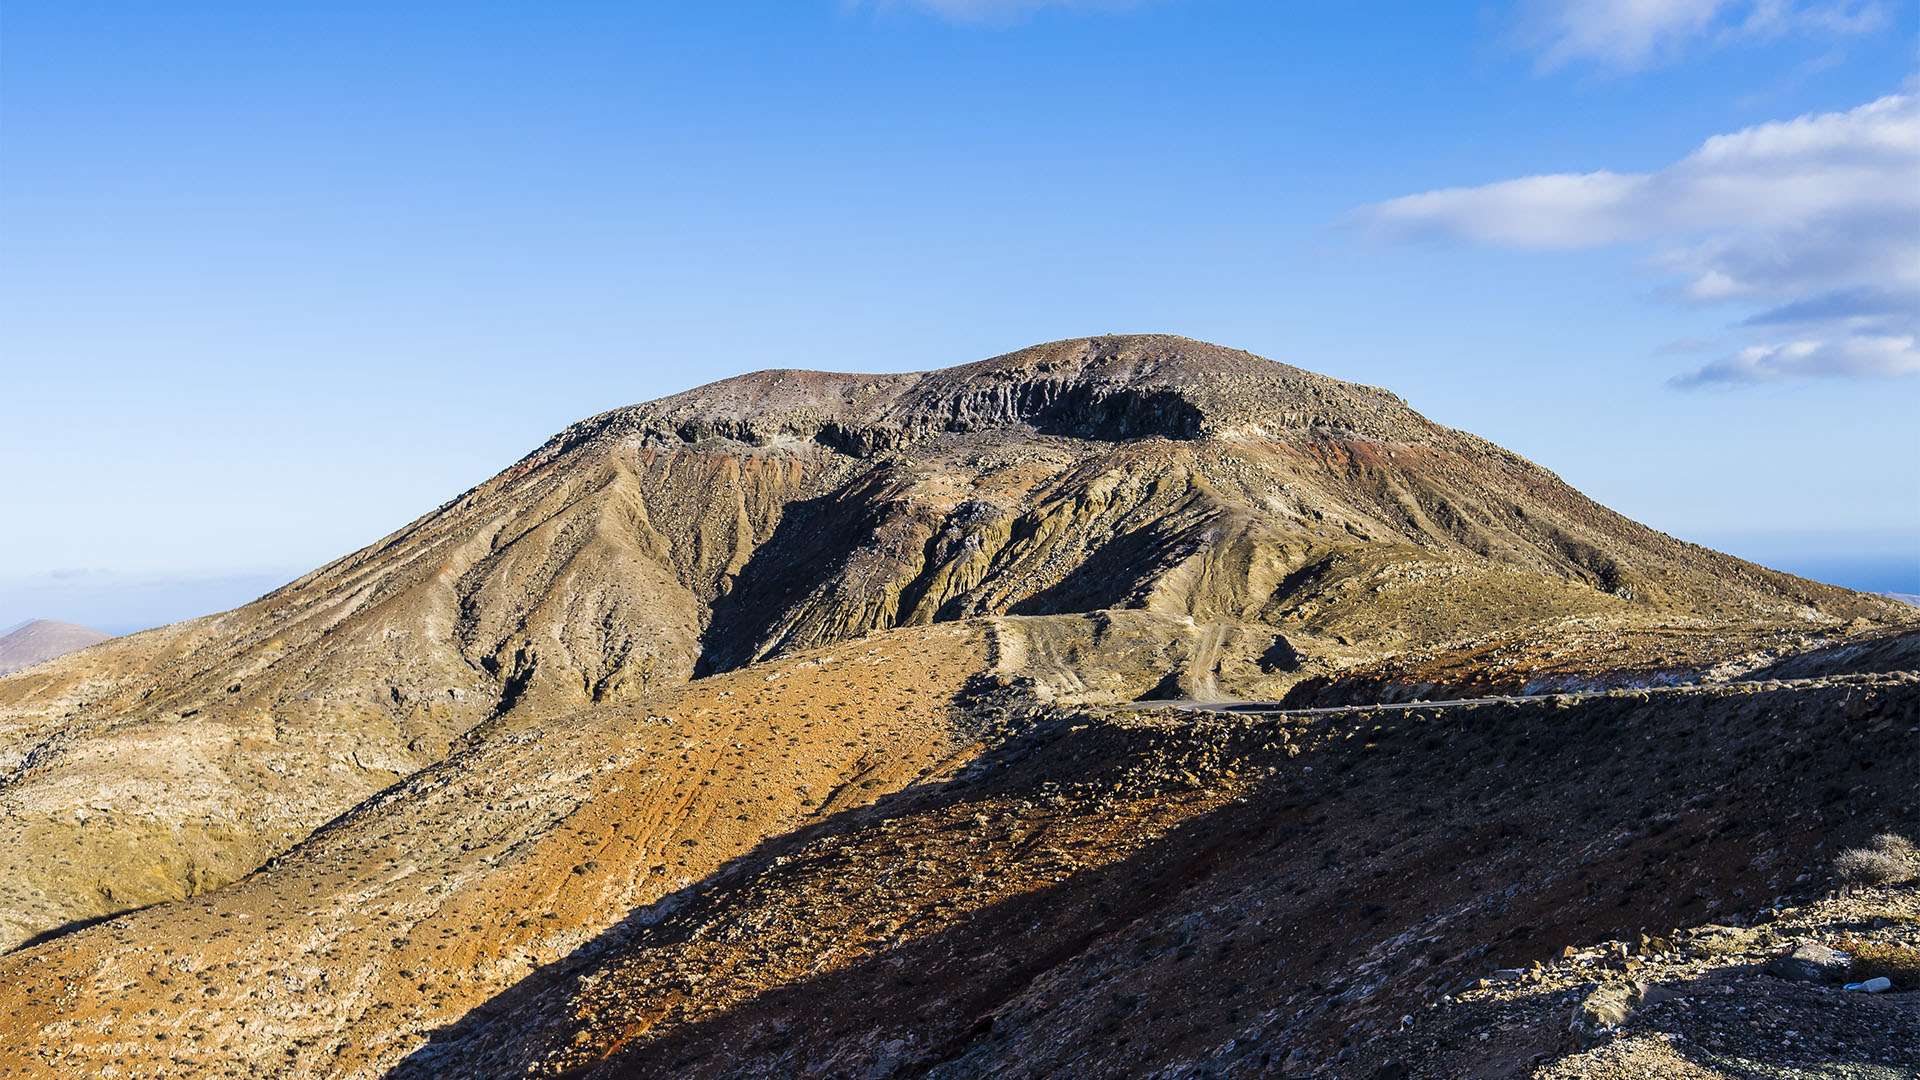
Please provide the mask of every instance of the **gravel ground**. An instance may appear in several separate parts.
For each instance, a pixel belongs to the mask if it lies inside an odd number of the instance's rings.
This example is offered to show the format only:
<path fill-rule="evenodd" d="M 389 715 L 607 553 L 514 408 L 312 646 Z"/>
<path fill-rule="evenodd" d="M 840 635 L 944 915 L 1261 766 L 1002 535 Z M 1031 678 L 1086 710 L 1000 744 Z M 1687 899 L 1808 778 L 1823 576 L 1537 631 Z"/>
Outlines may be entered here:
<path fill-rule="evenodd" d="M 1920 947 L 1920 891 L 1895 885 L 1768 911 L 1751 925 L 1706 925 L 1634 942 L 1609 942 L 1571 953 L 1553 964 L 1500 972 L 1471 988 L 1437 1001 L 1394 1036 L 1378 1076 L 1526 1076 L 1541 1080 L 1720 1077 L 1777 1080 L 1892 1080 L 1920 1076 L 1920 969 L 1895 979 L 1892 991 L 1876 994 L 1845 990 L 1844 983 L 1867 974 L 1857 962 L 1816 982 L 1785 978 L 1769 970 L 1769 963 L 1806 946 L 1830 947 L 1860 940 L 1909 949 Z"/>

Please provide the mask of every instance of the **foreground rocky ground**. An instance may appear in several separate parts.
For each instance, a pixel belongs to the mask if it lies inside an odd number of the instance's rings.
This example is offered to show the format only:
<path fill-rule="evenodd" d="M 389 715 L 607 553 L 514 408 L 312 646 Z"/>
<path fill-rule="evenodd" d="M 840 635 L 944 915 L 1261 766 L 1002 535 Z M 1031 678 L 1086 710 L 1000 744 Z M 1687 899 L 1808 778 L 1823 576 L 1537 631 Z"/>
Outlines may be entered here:
<path fill-rule="evenodd" d="M 678 912 L 617 930 L 577 967 L 547 973 L 503 1000 L 498 1014 L 455 1029 L 412 1059 L 419 1073 L 620 1075 L 1370 1076 L 1404 1067 L 1421 1076 L 1524 1075 L 1580 1048 L 1559 1003 L 1526 1018 L 1526 1053 L 1508 1059 L 1513 1019 L 1473 1009 L 1482 978 L 1581 947 L 1756 909 L 1825 880 L 1822 852 L 1836 839 L 1913 815 L 1916 680 L 1906 676 L 1783 687 L 1620 695 L 1573 703 L 1467 707 L 1392 718 L 1077 717 L 1011 748 L 925 810 L 910 805 L 717 887 Z M 1899 1044 L 1894 1030 L 1878 1041 L 1857 1037 L 1835 1060 Z M 1805 727 L 1783 748 L 1769 734 L 1780 719 Z M 1840 792 L 1821 776 L 1849 774 L 1854 783 Z"/>
<path fill-rule="evenodd" d="M 1546 963 L 1501 972 L 1406 1019 L 1368 1055 L 1389 1059 L 1377 1072 L 1419 1077 L 1532 1074 L 1542 1080 L 1741 1077 L 1891 1079 L 1920 1075 L 1920 893 L 1907 886 L 1874 888 L 1812 903 L 1764 908 L 1751 919 L 1683 928 L 1669 935 L 1597 943 Z M 1878 993 L 1844 987 L 1884 977 L 1889 985 Z M 1827 970 L 1811 966 L 1798 956 L 1831 957 L 1839 954 Z"/>
<path fill-rule="evenodd" d="M 1016 672 L 977 678 L 1006 629 L 987 623 L 903 632 L 702 682 L 642 709 L 586 712 L 538 738 L 507 734 L 389 791 L 242 884 L 133 914 L 0 957 L 0 1076 L 62 1076 L 1009 1076 L 1544 1075 L 1661 1061 L 1652 1035 L 1722 1004 L 1646 1002 L 1634 1021 L 1593 1041 L 1569 1028 L 1574 1007 L 1609 980 L 1731 986 L 1760 1021 L 1821 989 L 1753 982 L 1740 967 L 1827 927 L 1899 938 L 1903 892 L 1787 914 L 1704 968 L 1608 949 L 1646 934 L 1684 947 L 1676 928 L 1746 921 L 1828 889 L 1831 852 L 1915 820 L 1920 674 L 1863 674 L 1378 713 L 1255 716 L 1043 706 Z M 1817 1026 L 1793 1017 L 1770 1049 L 1774 1026 L 1720 1034 L 1689 1026 L 1699 1075 L 1737 1076 L 1740 1054 L 1783 1068 L 1807 1059 L 1905 1069 L 1858 1019 Z M 1558 965 L 1514 984 L 1482 982 L 1538 962 Z M 1901 1008 L 1898 994 L 1859 1007 Z"/>

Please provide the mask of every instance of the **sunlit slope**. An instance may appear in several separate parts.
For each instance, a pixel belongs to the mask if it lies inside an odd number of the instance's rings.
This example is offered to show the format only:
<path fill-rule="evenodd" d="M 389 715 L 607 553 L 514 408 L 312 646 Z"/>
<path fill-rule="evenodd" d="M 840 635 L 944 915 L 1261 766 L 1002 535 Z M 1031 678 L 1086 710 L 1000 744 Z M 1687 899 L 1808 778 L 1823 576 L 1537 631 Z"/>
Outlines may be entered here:
<path fill-rule="evenodd" d="M 605 706 L 554 719 L 463 752 L 362 804 L 248 879 L 199 898 L 152 907 L 0 958 L 0 1076 L 377 1076 L 433 1028 L 451 1022 L 545 965 L 565 960 L 638 907 L 688 902 L 716 870 L 767 843 L 792 843 L 795 835 L 967 760 L 991 726 L 975 726 L 955 704 L 969 680 L 989 665 L 988 629 L 976 624 L 906 632 L 665 691 L 631 707 Z"/>

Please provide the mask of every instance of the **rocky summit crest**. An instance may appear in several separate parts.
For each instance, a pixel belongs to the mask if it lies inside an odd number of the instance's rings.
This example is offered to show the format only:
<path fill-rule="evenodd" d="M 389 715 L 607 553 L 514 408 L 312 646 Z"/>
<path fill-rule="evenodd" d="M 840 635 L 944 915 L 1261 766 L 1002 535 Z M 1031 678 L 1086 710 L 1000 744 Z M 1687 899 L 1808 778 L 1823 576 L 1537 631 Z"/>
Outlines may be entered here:
<path fill-rule="evenodd" d="M 1022 429 L 1046 435 L 1115 442 L 1154 437 L 1182 440 L 1235 432 L 1285 437 L 1342 436 L 1384 441 L 1428 441 L 1439 431 L 1386 390 L 1348 383 L 1240 351 L 1172 335 L 1127 335 L 1061 340 L 958 367 L 898 375 L 869 375 L 772 369 L 730 378 L 651 403 L 611 411 L 571 427 L 542 449 L 547 453 L 597 437 L 639 437 L 693 442 L 719 437 L 761 446 L 805 440 L 862 457 L 946 434 Z"/>

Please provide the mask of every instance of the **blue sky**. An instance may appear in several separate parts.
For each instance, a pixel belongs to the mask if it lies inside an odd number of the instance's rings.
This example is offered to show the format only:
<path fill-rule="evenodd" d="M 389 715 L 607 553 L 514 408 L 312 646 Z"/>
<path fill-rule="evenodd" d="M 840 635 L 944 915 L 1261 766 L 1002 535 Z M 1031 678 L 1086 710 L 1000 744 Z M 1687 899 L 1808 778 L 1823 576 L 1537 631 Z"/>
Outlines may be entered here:
<path fill-rule="evenodd" d="M 137 4 L 76 1 L 0 10 L 0 506 L 0 623 L 51 616 L 122 630 L 216 610 L 379 537 L 499 469 L 575 418 L 758 367 L 923 370 L 1084 333 L 1182 332 L 1397 392 L 1433 419 L 1495 439 L 1654 528 L 1855 586 L 1920 592 L 1920 488 L 1913 297 L 1920 296 L 1920 129 L 1913 105 L 1917 5 L 1733 0 L 1305 4 L 1275 0 L 592 3 Z"/>

